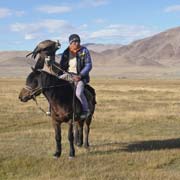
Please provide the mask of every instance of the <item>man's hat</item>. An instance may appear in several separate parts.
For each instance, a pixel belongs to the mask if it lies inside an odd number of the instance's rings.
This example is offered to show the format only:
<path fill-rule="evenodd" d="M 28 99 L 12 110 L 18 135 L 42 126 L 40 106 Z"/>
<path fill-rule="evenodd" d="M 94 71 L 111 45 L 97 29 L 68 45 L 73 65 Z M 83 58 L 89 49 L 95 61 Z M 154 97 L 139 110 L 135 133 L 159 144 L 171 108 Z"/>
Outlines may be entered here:
<path fill-rule="evenodd" d="M 79 35 L 75 34 L 71 34 L 69 37 L 69 42 L 70 44 L 75 41 L 80 43 L 81 40 L 80 39 Z"/>

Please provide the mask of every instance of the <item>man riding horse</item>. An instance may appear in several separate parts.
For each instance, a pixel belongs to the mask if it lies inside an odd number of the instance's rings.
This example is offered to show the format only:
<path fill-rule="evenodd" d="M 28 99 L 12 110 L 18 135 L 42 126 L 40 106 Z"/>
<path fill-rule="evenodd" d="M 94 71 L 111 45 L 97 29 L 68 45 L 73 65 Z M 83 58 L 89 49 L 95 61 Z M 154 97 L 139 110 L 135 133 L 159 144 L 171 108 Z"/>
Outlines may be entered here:
<path fill-rule="evenodd" d="M 95 110 L 96 100 L 96 95 L 95 90 L 90 86 L 86 84 L 89 82 L 89 72 L 92 68 L 92 64 L 90 55 L 88 50 L 80 45 L 80 37 L 74 34 L 69 37 L 69 41 L 70 45 L 64 52 L 60 61 L 60 65 L 55 62 L 55 52 L 59 47 L 61 43 L 48 40 L 44 41 L 39 44 L 30 55 L 34 58 L 39 55 L 38 59 L 36 63 L 35 68 L 32 68 L 33 71 L 29 74 L 26 80 L 26 86 L 20 91 L 19 98 L 22 102 L 26 102 L 32 99 L 36 101 L 36 96 L 38 96 L 42 93 L 48 101 L 51 107 L 51 114 L 53 125 L 55 130 L 56 150 L 53 156 L 58 159 L 61 155 L 62 148 L 61 147 L 61 124 L 65 122 L 69 124 L 68 135 L 69 142 L 70 148 L 69 154 L 70 158 L 75 156 L 75 152 L 74 143 L 80 147 L 84 144 L 85 149 L 89 147 L 89 134 L 91 121 Z M 45 64 L 46 58 L 54 62 L 49 62 L 50 66 L 58 68 L 60 76 L 55 75 L 50 73 L 43 70 Z M 76 96 L 80 99 L 75 101 L 76 97 L 74 95 L 74 89 L 71 82 L 67 81 L 67 79 L 74 82 L 75 81 L 77 86 L 76 91 Z M 83 128 L 85 124 L 85 135 L 83 139 Z M 75 106 L 71 105 L 75 102 Z M 76 111 L 74 113 L 74 107 L 76 107 L 75 109 Z M 73 124 L 74 128 L 75 131 L 73 131 Z M 85 90 L 86 98 L 84 92 Z"/>
<path fill-rule="evenodd" d="M 81 40 L 80 39 L 79 35 L 75 34 L 73 34 L 69 36 L 69 47 L 63 52 L 62 57 L 60 62 L 60 66 L 64 71 L 69 72 L 74 75 L 70 76 L 69 74 L 64 74 L 60 76 L 60 78 L 68 80 L 72 80 L 76 82 L 76 95 L 82 105 L 82 113 L 80 117 L 81 119 L 85 119 L 90 115 L 90 111 L 89 109 L 87 100 L 85 95 L 84 92 L 85 85 L 90 81 L 89 74 L 89 73 L 92 68 L 92 63 L 90 54 L 87 48 L 80 45 Z"/>

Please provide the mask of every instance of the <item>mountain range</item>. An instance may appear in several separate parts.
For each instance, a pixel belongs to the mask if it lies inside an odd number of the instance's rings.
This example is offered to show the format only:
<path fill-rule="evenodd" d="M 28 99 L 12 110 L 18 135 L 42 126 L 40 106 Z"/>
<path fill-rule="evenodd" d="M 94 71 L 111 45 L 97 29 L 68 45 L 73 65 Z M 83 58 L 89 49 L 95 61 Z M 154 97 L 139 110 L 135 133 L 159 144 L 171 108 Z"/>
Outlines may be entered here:
<path fill-rule="evenodd" d="M 149 74 L 155 75 L 153 69 L 158 69 L 157 73 L 158 72 L 166 73 L 171 72 L 172 75 L 172 69 L 175 69 L 177 75 L 177 71 L 180 66 L 180 26 L 172 29 L 162 32 L 150 37 L 135 41 L 128 45 L 114 44 L 96 44 L 94 43 L 84 44 L 90 51 L 93 60 L 94 72 L 95 75 L 114 75 L 122 77 L 124 73 L 128 78 L 128 73 L 133 75 L 138 72 L 140 76 L 145 74 L 145 72 L 153 72 Z M 27 72 L 30 66 L 36 63 L 32 60 L 24 58 L 28 51 L 0 51 L 0 76 L 6 76 L 8 71 L 11 76 L 16 69 L 19 73 L 19 75 L 26 75 Z M 14 73 L 18 76 L 18 72 Z"/>

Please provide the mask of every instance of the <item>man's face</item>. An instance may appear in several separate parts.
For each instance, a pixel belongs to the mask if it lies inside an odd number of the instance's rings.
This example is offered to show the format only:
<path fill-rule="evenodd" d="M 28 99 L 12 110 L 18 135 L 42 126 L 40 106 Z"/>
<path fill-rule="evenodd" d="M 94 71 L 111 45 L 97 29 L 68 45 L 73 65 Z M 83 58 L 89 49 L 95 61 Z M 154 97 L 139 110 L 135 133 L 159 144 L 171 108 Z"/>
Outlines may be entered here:
<path fill-rule="evenodd" d="M 73 41 L 70 45 L 71 48 L 76 50 L 77 49 L 80 47 L 80 42 L 78 41 Z"/>

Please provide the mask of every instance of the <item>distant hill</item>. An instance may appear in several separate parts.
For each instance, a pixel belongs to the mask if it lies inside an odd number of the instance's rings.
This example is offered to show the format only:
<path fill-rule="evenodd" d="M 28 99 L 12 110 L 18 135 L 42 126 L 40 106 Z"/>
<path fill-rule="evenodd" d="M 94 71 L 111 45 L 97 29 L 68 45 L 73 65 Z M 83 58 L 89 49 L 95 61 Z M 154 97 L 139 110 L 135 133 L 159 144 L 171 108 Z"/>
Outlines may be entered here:
<path fill-rule="evenodd" d="M 88 44 L 84 44 L 82 45 L 88 48 L 88 49 L 93 51 L 96 52 L 100 53 L 107 50 L 112 49 L 116 49 L 122 46 L 123 45 L 117 44 L 102 44 L 90 43 L 86 43 Z"/>
<path fill-rule="evenodd" d="M 30 51 L 0 51 L 0 67 L 5 66 L 27 66 L 27 58 L 25 57 L 28 53 Z"/>
<path fill-rule="evenodd" d="M 103 55 L 107 58 L 105 59 L 110 59 L 112 60 L 112 64 L 116 63 L 118 65 L 125 65 L 130 66 L 128 65 L 147 66 L 159 66 L 157 67 L 163 66 L 167 67 L 180 66 L 180 27 L 172 29 L 166 31 L 144 39 L 136 41 L 127 46 L 123 46 L 117 49 L 108 50 L 103 53 Z"/>

